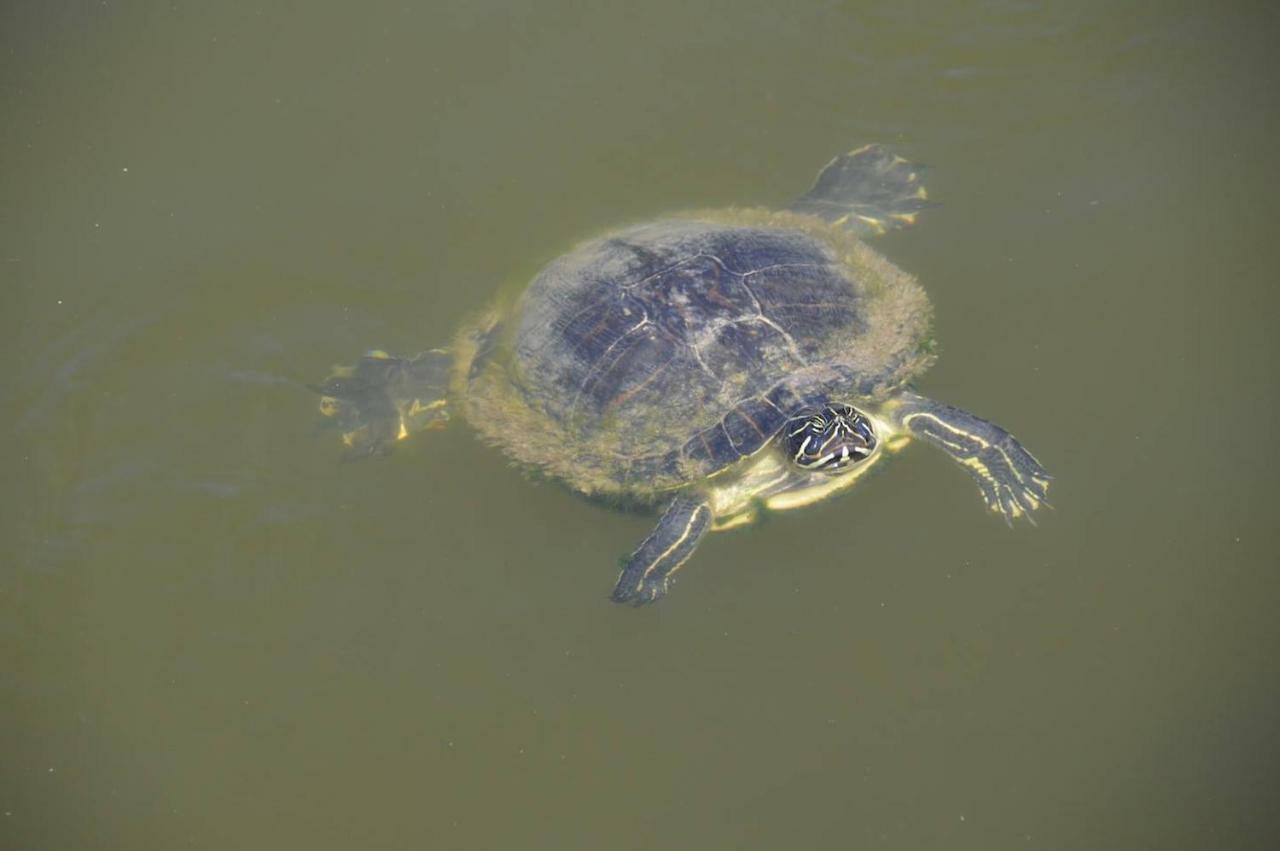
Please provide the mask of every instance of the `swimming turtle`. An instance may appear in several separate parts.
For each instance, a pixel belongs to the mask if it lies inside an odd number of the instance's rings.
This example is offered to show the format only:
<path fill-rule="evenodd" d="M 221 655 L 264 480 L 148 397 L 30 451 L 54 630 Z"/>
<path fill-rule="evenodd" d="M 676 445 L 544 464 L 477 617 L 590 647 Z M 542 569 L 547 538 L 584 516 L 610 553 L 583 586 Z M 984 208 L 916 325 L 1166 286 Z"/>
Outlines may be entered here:
<path fill-rule="evenodd" d="M 883 146 L 869 145 L 837 157 L 822 170 L 812 188 L 784 211 L 744 208 L 695 211 L 616 229 L 581 244 L 544 267 L 518 297 L 504 300 L 462 328 L 451 346 L 404 359 L 372 351 L 351 367 L 338 369 L 319 386 L 322 413 L 334 417 L 353 453 L 374 453 L 417 431 L 440 426 L 459 410 L 484 439 L 520 463 L 589 496 L 661 507 L 663 514 L 651 534 L 625 559 L 611 599 L 641 605 L 662 596 L 707 532 L 749 523 L 763 510 L 795 509 L 845 490 L 885 455 L 918 438 L 941 449 L 970 472 L 990 509 L 1011 522 L 1043 505 L 1051 476 L 1006 430 L 965 411 L 922 397 L 909 386 L 933 361 L 929 301 L 917 281 L 864 243 L 864 239 L 913 222 L 928 202 L 915 167 Z"/>

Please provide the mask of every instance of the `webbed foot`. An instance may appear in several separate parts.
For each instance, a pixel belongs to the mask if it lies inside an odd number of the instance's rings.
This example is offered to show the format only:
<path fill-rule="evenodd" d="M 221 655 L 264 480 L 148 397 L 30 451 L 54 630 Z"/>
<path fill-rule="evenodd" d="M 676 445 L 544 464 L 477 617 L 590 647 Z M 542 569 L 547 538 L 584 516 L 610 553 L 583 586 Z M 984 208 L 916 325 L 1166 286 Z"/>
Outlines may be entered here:
<path fill-rule="evenodd" d="M 309 385 L 310 389 L 321 395 L 320 412 L 335 422 L 349 451 L 347 457 L 359 457 L 387 452 L 394 442 L 421 430 L 441 427 L 448 418 L 446 394 L 453 358 L 447 351 L 438 349 L 425 352 L 412 359 L 397 358 L 380 351 L 369 352 L 355 366 L 338 368 L 319 385 Z"/>
<path fill-rule="evenodd" d="M 938 446 L 969 471 L 977 483 L 988 508 L 1010 522 L 1023 516 L 1034 524 L 1033 512 L 1047 503 L 1047 492 L 1053 476 L 1008 432 L 996 425 L 959 409 L 912 394 L 904 394 L 891 405 L 891 411 L 902 426 L 913 435 Z"/>
<path fill-rule="evenodd" d="M 919 169 L 884 145 L 870 144 L 834 158 L 819 174 L 813 187 L 790 206 L 793 211 L 817 216 L 833 224 L 847 228 L 860 236 L 873 236 L 914 223 L 919 212 L 929 206 L 926 192 L 919 180 Z"/>
<path fill-rule="evenodd" d="M 681 495 L 673 501 L 654 530 L 628 558 L 611 595 L 612 601 L 639 606 L 654 602 L 668 591 L 674 574 L 692 555 L 702 537 L 710 528 L 713 518 L 710 504 L 700 497 Z"/>

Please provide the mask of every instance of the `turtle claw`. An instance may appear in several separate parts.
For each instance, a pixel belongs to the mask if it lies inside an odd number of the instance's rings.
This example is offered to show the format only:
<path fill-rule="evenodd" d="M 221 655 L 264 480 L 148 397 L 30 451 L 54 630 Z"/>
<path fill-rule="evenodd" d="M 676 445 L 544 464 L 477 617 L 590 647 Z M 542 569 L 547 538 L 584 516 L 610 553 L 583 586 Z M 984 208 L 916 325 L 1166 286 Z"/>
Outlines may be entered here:
<path fill-rule="evenodd" d="M 610 596 L 612 602 L 628 605 L 634 608 L 642 607 L 650 604 L 665 596 L 669 590 L 671 582 L 665 577 L 660 579 L 644 579 L 635 587 L 625 588 L 620 584 L 614 589 Z"/>
<path fill-rule="evenodd" d="M 1024 518 L 1033 525 L 1037 525 L 1033 513 L 1046 504 L 1047 491 L 1052 478 L 1033 456 L 1022 447 L 1012 436 L 1005 432 L 999 439 L 987 445 L 973 456 L 962 461 L 977 481 L 989 508 L 1003 517 L 1008 525 L 1012 526 L 1014 520 Z"/>

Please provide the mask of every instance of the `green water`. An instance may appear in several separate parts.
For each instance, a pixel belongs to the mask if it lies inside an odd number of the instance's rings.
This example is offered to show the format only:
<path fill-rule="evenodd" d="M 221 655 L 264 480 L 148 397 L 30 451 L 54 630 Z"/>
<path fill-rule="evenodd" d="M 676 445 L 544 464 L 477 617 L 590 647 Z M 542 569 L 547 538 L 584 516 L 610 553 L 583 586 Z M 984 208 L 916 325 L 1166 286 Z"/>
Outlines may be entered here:
<path fill-rule="evenodd" d="M 1273 848 L 1278 774 L 1276 443 L 1277 189 L 1276 14 L 1263 4 L 986 2 L 537 4 L 235 3 L 8 3 L 0 14 L 0 326 L 5 467 L 0 533 L 0 847 L 7 849 L 1002 849 Z M 1056 474 L 1053 511 L 1011 530 L 985 512 L 970 480 L 939 453 L 920 447 L 844 497 L 708 540 L 666 601 L 637 611 L 607 603 L 616 563 L 652 525 L 524 479 L 462 427 L 420 437 L 387 459 L 342 465 L 332 433 L 315 434 L 315 399 L 300 386 L 372 345 L 404 353 L 439 344 L 491 294 L 602 227 L 690 206 L 788 203 L 835 152 L 881 140 L 923 165 L 935 210 L 877 246 L 924 283 L 935 300 L 941 359 L 920 388 L 1006 425 Z"/>

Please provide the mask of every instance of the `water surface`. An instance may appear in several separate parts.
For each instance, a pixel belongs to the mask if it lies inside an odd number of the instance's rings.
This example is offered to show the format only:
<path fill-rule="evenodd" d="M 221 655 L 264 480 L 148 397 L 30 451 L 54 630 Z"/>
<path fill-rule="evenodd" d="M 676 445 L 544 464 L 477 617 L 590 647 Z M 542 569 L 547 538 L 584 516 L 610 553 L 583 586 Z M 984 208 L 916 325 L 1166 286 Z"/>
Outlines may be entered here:
<path fill-rule="evenodd" d="M 1083 848 L 1268 848 L 1277 828 L 1276 515 L 1276 189 L 1275 14 L 1259 4 L 655 2 L 624 10 L 592 4 L 231 3 L 10 4 L 0 16 L 0 218 L 5 475 L 0 535 L 0 655 L 5 745 L 0 777 L 0 844 L 7 848 Z M 843 498 L 707 541 L 668 600 L 638 611 L 607 603 L 616 563 L 652 525 L 522 477 L 461 427 L 411 440 L 390 458 L 345 465 L 302 385 L 373 345 L 404 353 L 439 344 L 492 294 L 599 229 L 691 206 L 788 203 L 835 152 L 881 140 L 923 165 L 935 210 L 877 246 L 926 285 L 935 301 L 941 358 L 920 389 L 1005 424 L 1056 474 L 1053 512 L 1011 530 L 985 512 L 970 481 L 940 454 L 918 447 Z"/>

